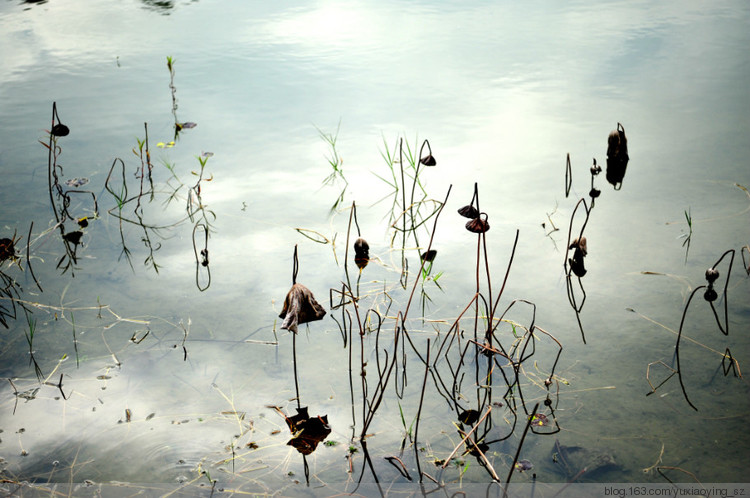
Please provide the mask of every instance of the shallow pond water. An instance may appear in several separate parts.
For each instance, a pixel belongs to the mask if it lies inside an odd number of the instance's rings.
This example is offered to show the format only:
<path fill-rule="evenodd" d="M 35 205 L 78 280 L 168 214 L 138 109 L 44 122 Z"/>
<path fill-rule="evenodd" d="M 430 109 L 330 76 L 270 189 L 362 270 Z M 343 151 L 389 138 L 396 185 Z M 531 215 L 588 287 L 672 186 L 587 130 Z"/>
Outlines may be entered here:
<path fill-rule="evenodd" d="M 223 2 L 18 2 L 0 2 L 0 134 L 2 270 L 0 372 L 0 473 L 10 486 L 118 485 L 129 491 L 203 493 L 229 491 L 276 494 L 405 491 L 414 483 L 460 489 L 511 479 L 515 484 L 638 482 L 746 482 L 750 398 L 744 376 L 749 353 L 750 173 L 748 169 L 748 5 L 738 1 L 676 6 L 643 2 L 516 5 L 481 2 L 337 2 L 276 4 Z M 300 325 L 296 336 L 281 327 L 284 299 L 295 281 L 309 288 L 326 311 L 324 319 Z M 621 181 L 608 182 L 608 135 L 620 125 L 627 137 L 629 161 Z M 478 201 L 491 230 L 472 234 L 457 210 Z M 569 273 L 575 252 L 566 248 L 583 233 L 587 239 L 584 276 Z M 361 234 L 369 243 L 369 264 L 359 272 L 352 244 Z M 718 268 L 714 306 L 704 299 L 706 268 Z M 429 248 L 438 251 L 432 263 L 419 259 Z M 436 166 L 419 163 L 430 148 Z M 526 471 L 510 471 L 521 460 Z"/>

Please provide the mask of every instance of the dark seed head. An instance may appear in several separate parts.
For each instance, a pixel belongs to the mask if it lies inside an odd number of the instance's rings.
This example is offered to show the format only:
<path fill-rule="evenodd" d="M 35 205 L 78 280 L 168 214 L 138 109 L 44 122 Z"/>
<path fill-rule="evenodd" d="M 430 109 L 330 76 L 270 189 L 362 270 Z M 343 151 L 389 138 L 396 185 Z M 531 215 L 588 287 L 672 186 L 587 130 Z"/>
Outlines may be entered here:
<path fill-rule="evenodd" d="M 490 226 L 486 219 L 480 218 L 476 218 L 466 223 L 466 229 L 471 232 L 476 233 L 484 233 L 490 229 Z"/>
<path fill-rule="evenodd" d="M 436 250 L 431 249 L 420 255 L 421 259 L 427 262 L 431 262 L 435 259 L 437 252 Z"/>
<path fill-rule="evenodd" d="M 362 238 L 358 238 L 354 243 L 354 249 L 357 256 L 369 257 L 369 245 L 366 240 Z"/>
<path fill-rule="evenodd" d="M 426 166 L 434 166 L 436 165 L 436 161 L 434 157 L 430 154 L 426 155 L 428 156 L 423 157 L 420 159 L 420 163 Z"/>
<path fill-rule="evenodd" d="M 589 193 L 590 197 L 593 198 L 598 198 L 601 193 L 601 191 L 595 188 L 592 188 Z"/>
<path fill-rule="evenodd" d="M 710 268 L 706 270 L 705 277 L 708 283 L 711 284 L 713 283 L 719 278 L 720 274 L 715 268 Z"/>
<path fill-rule="evenodd" d="M 359 238 L 354 242 L 354 246 L 355 255 L 354 260 L 357 267 L 361 270 L 365 268 L 369 262 L 369 245 L 364 238 Z"/>
<path fill-rule="evenodd" d="M 364 257 L 355 257 L 354 260 L 355 264 L 358 268 L 359 270 L 363 270 L 368 264 L 369 263 L 369 259 Z"/>
<path fill-rule="evenodd" d="M 69 129 L 66 125 L 59 123 L 53 126 L 51 131 L 52 135 L 60 137 L 67 136 L 70 131 Z"/>
<path fill-rule="evenodd" d="M 474 219 L 479 217 L 479 211 L 471 205 L 466 205 L 458 210 L 458 213 L 462 216 L 467 218 Z"/>
<path fill-rule="evenodd" d="M 709 302 L 711 302 L 715 301 L 718 297 L 718 296 L 717 292 L 712 288 L 714 287 L 709 286 L 706 290 L 704 294 L 704 299 Z"/>

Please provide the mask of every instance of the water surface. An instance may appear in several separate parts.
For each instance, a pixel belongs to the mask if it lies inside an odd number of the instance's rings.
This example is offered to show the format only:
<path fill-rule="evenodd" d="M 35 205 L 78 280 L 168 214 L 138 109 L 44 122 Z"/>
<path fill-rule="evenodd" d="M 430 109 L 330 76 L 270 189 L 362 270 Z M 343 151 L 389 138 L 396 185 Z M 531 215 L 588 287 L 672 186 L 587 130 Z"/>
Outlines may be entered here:
<path fill-rule="evenodd" d="M 533 462 L 534 470 L 514 474 L 513 482 L 567 482 L 554 445 L 580 446 L 613 455 L 617 465 L 576 477 L 582 482 L 666 482 L 657 465 L 674 481 L 743 482 L 746 468 L 748 394 L 746 381 L 720 369 L 726 347 L 742 368 L 748 356 L 748 282 L 740 252 L 748 242 L 748 122 L 748 8 L 743 2 L 667 5 L 633 3 L 520 6 L 490 3 L 303 2 L 280 5 L 221 2 L 77 2 L 31 4 L 7 1 L 0 4 L 0 165 L 3 171 L 1 237 L 18 236 L 19 266 L 6 259 L 1 271 L 20 286 L 0 347 L 0 376 L 11 379 L 0 393 L 0 472 L 11 481 L 187 484 L 292 494 L 298 482 L 351 492 L 358 482 L 409 483 L 385 457 L 399 455 L 413 478 L 421 470 L 438 477 L 438 466 L 460 442 L 455 402 L 443 398 L 439 379 L 452 378 L 461 350 L 433 365 L 422 403 L 417 443 L 405 436 L 419 410 L 428 338 L 434 355 L 475 292 L 477 236 L 465 231 L 457 209 L 471 201 L 475 181 L 491 226 L 486 239 L 493 294 L 498 294 L 518 231 L 518 240 L 499 311 L 518 298 L 536 304 L 535 323 L 564 345 L 551 387 L 542 384 L 558 353 L 553 340 L 537 331 L 538 350 L 519 374 L 527 411 L 550 395 L 560 432 L 547 436 L 528 434 L 519 457 Z M 579 198 L 590 202 L 592 157 L 606 169 L 607 136 L 620 122 L 627 132 L 630 161 L 619 191 L 600 174 L 593 181 L 601 192 L 587 222 L 586 297 L 579 323 L 566 295 L 565 253 L 569 224 Z M 77 263 L 64 272 L 56 266 L 65 253 L 50 200 L 47 150 L 53 103 L 71 135 L 59 138 L 61 181 L 83 177 L 98 202 L 98 216 L 85 227 Z M 315 416 L 326 414 L 332 433 L 305 459 L 287 443 L 291 436 L 282 414 L 296 413 L 293 338 L 277 317 L 291 283 L 294 245 L 300 261 L 298 278 L 329 311 L 324 320 L 301 326 L 295 344 L 301 403 Z M 516 428 L 506 385 L 496 369 L 490 390 L 476 372 L 486 372 L 486 357 L 469 354 L 457 402 L 482 414 L 493 406 L 488 440 L 511 436 L 490 445 L 486 457 L 505 481 L 527 419 L 520 404 Z M 415 151 L 428 138 L 438 166 L 419 170 L 427 198 L 446 204 L 433 231 L 433 218 L 405 241 L 391 225 L 403 211 L 401 195 L 379 177 L 394 181 L 382 154 L 395 151 L 400 138 Z M 671 371 L 682 310 L 709 268 L 729 249 L 736 250 L 728 287 L 729 336 L 723 336 L 701 291 L 691 302 L 680 343 L 683 382 L 693 411 L 675 375 L 646 397 Z M 392 359 L 396 312 L 405 310 L 416 282 L 405 351 L 363 442 L 361 358 L 367 361 L 368 398 L 375 392 L 377 360 Z M 142 198 L 143 224 L 165 227 L 152 232 L 127 222 L 121 235 L 116 201 L 106 187 L 122 185 L 117 157 L 122 159 L 130 196 L 139 191 L 137 139 L 144 139 L 147 122 L 155 195 Z M 353 368 L 339 329 L 342 309 L 331 309 L 330 289 L 339 289 L 349 281 L 362 313 L 372 307 L 386 316 L 380 334 L 352 335 Z M 350 259 L 346 275 L 344 260 L 352 201 L 373 259 L 360 276 Z M 492 473 L 462 449 L 440 478 L 449 483 L 489 483 Z M 207 156 L 200 194 L 206 209 L 188 220 L 185 201 Z M 430 279 L 420 281 L 418 255 L 433 234 L 437 256 Z M 344 176 L 325 186 L 332 151 L 319 134 L 334 136 Z M 210 286 L 205 267 L 195 265 L 203 235 L 201 222 L 208 224 Z M 70 212 L 94 217 L 90 194 L 74 195 Z M 529 328 L 531 307 L 518 303 L 506 318 Z M 571 195 L 565 196 L 565 157 L 569 152 L 573 168 Z M 31 262 L 42 293 L 27 268 L 26 246 L 32 221 Z M 34 328 L 33 351 L 43 382 L 36 377 L 26 336 Z M 473 335 L 474 319 L 466 315 L 461 349 Z M 507 322 L 497 333 L 507 348 L 515 341 Z M 406 289 L 401 286 L 402 253 L 410 265 Z M 198 123 L 175 138 L 175 123 Z M 174 59 L 174 102 L 166 57 Z M 586 214 L 579 206 L 573 226 L 577 232 Z M 481 292 L 489 296 L 482 260 Z M 723 286 L 730 256 L 720 266 Z M 723 296 L 715 304 L 723 321 Z M 133 220 L 135 200 L 124 211 Z"/>

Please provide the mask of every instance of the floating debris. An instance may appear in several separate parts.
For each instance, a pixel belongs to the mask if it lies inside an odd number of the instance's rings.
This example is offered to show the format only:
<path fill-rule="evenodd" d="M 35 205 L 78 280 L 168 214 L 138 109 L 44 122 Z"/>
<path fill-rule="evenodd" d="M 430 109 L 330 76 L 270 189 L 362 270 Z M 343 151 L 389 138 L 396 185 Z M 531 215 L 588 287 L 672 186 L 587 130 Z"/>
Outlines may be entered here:
<path fill-rule="evenodd" d="M 184 129 L 191 129 L 197 126 L 197 123 L 191 122 L 185 122 L 183 123 L 175 123 L 175 127 L 178 132 Z"/>
<path fill-rule="evenodd" d="M 531 417 L 530 425 L 540 426 L 545 426 L 549 425 L 549 420 L 546 415 L 539 413 L 535 414 Z"/>
<path fill-rule="evenodd" d="M 612 454 L 607 450 L 592 448 L 585 448 L 581 446 L 567 446 L 561 445 L 556 439 L 553 449 L 553 456 L 556 455 L 557 461 L 562 465 L 555 467 L 569 478 L 579 475 L 581 470 L 585 469 L 585 475 L 590 478 L 595 475 L 602 472 L 619 468 Z"/>
<path fill-rule="evenodd" d="M 533 465 L 529 460 L 523 459 L 516 462 L 515 467 L 518 471 L 522 472 L 527 471 L 533 469 Z"/>
<path fill-rule="evenodd" d="M 70 187 L 74 187 L 76 188 L 87 184 L 90 180 L 87 178 L 74 178 L 66 181 L 65 184 Z"/>
<path fill-rule="evenodd" d="M 326 313 L 322 306 L 317 302 L 310 290 L 301 284 L 294 283 L 285 299 L 282 311 L 278 317 L 284 318 L 281 328 L 297 333 L 297 325 L 322 319 Z"/>

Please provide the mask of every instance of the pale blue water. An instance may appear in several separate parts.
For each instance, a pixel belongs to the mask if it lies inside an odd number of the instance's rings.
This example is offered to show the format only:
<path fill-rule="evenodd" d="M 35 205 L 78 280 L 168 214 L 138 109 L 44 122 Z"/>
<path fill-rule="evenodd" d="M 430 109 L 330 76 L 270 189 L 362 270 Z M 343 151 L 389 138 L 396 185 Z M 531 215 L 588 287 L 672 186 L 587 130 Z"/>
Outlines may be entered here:
<path fill-rule="evenodd" d="M 359 348 L 364 346 L 369 397 L 376 388 L 375 334 L 360 344 L 355 324 L 352 378 L 328 289 L 341 289 L 349 210 L 356 200 L 358 224 L 374 258 L 360 277 L 361 313 L 372 307 L 387 315 L 377 348 L 391 357 L 395 315 L 405 309 L 419 263 L 413 238 L 405 246 L 412 276 L 406 290 L 399 287 L 401 252 L 391 224 L 392 190 L 381 178 L 393 179 L 381 155 L 402 137 L 414 148 L 428 138 L 438 165 L 420 172 L 428 198 L 442 201 L 453 185 L 435 232 L 437 282 L 424 283 L 431 302 L 423 306 L 417 286 L 408 326 L 415 348 L 424 355 L 429 337 L 433 355 L 475 291 L 476 241 L 455 211 L 470 202 L 475 181 L 491 226 L 487 238 L 493 293 L 498 294 L 518 228 L 520 234 L 500 311 L 516 298 L 536 303 L 536 324 L 563 344 L 552 391 L 560 433 L 548 437 L 528 435 L 519 458 L 532 460 L 538 483 L 568 481 L 552 458 L 555 442 L 612 453 L 617 465 L 579 477 L 584 482 L 666 482 L 653 467 L 658 458 L 673 481 L 740 482 L 746 479 L 748 383 L 720 370 L 726 347 L 746 371 L 749 286 L 739 251 L 750 241 L 748 174 L 748 7 L 742 2 L 659 4 L 643 3 L 517 5 L 491 2 L 383 3 L 98 2 L 0 3 L 0 98 L 1 238 L 16 235 L 20 266 L 3 261 L 2 272 L 19 285 L 15 314 L 0 331 L 0 376 L 12 379 L 0 392 L 0 473 L 12 482 L 184 482 L 211 487 L 204 471 L 226 488 L 294 494 L 305 481 L 303 457 L 288 445 L 289 429 L 273 405 L 292 415 L 296 406 L 291 337 L 277 318 L 291 283 L 293 246 L 299 250 L 299 281 L 310 288 L 329 313 L 323 320 L 301 327 L 296 343 L 301 399 L 312 415 L 327 414 L 332 433 L 307 459 L 311 484 L 350 492 L 364 471 L 362 482 L 409 483 L 384 457 L 400 456 L 414 478 L 418 473 L 411 443 L 400 453 L 402 438 L 418 411 L 424 366 L 407 344 L 407 386 L 399 399 L 401 373 L 391 378 L 366 440 L 373 467 L 366 464 L 360 439 L 362 404 Z M 586 300 L 580 316 L 587 345 L 567 299 L 563 263 L 569 221 L 578 198 L 588 196 L 592 157 L 605 168 L 607 136 L 620 122 L 628 133 L 630 162 L 619 192 L 600 174 L 594 182 L 601 191 L 587 225 Z M 47 144 L 53 102 L 71 135 L 60 138 L 62 179 L 88 178 L 100 215 L 85 228 L 75 272 L 55 268 L 64 252 L 48 193 Z M 676 375 L 647 398 L 646 393 L 670 374 L 676 333 L 689 292 L 705 282 L 704 273 L 728 248 L 737 251 L 729 282 L 729 336 L 722 335 L 700 294 L 691 306 L 679 348 L 686 391 L 698 412 L 686 403 Z M 454 410 L 435 379 L 426 388 L 417 441 L 421 470 L 438 477 L 437 465 L 460 443 Z M 156 194 L 142 205 L 144 225 L 164 227 L 154 231 L 126 222 L 121 239 L 115 198 L 104 188 L 115 157 L 124 160 L 129 195 L 138 192 L 136 137 L 143 139 L 147 122 Z M 186 218 L 186 200 L 203 152 L 211 152 L 200 189 L 209 227 L 210 286 L 203 266 L 196 286 L 193 220 Z M 528 410 L 548 393 L 543 383 L 558 350 L 541 332 L 537 353 L 520 372 Z M 442 476 L 446 482 L 487 483 L 492 474 L 462 449 Z M 491 444 L 487 456 L 504 482 L 526 420 L 521 415 L 510 439 Z M 505 383 L 494 371 L 492 423 L 487 440 L 499 438 L 510 414 Z M 319 135 L 338 131 L 336 147 L 347 184 L 337 210 L 330 211 L 346 184 L 325 185 L 330 149 Z M 462 408 L 477 405 L 487 392 L 471 357 L 460 386 Z M 435 364 L 432 378 L 452 380 L 460 352 L 453 346 L 453 358 Z M 49 385 L 39 382 L 29 361 L 28 320 L 32 320 L 34 357 Z M 93 214 L 88 194 L 73 196 L 75 218 Z M 41 293 L 25 264 L 28 229 L 33 220 L 31 261 Z M 565 154 L 573 161 L 573 189 L 564 197 Z M 528 326 L 530 310 L 518 307 L 508 317 Z M 684 212 L 690 212 L 693 233 L 687 258 L 682 236 L 690 231 Z M 181 132 L 173 148 L 175 120 L 198 124 Z M 174 58 L 175 110 L 166 57 Z M 316 243 L 293 229 L 302 228 L 328 244 Z M 425 249 L 432 219 L 418 237 Z M 470 337 L 474 319 L 464 319 L 460 326 Z M 143 235 L 151 236 L 155 273 Z M 527 472 L 514 474 L 513 482 L 532 482 Z M 133 268 L 122 255 L 122 239 L 130 251 Z M 122 212 L 133 221 L 135 200 Z M 122 185 L 117 168 L 108 185 Z M 67 399 L 58 398 L 60 373 Z M 349 474 L 348 447 L 356 448 Z M 514 343 L 507 324 L 504 346 Z"/>

